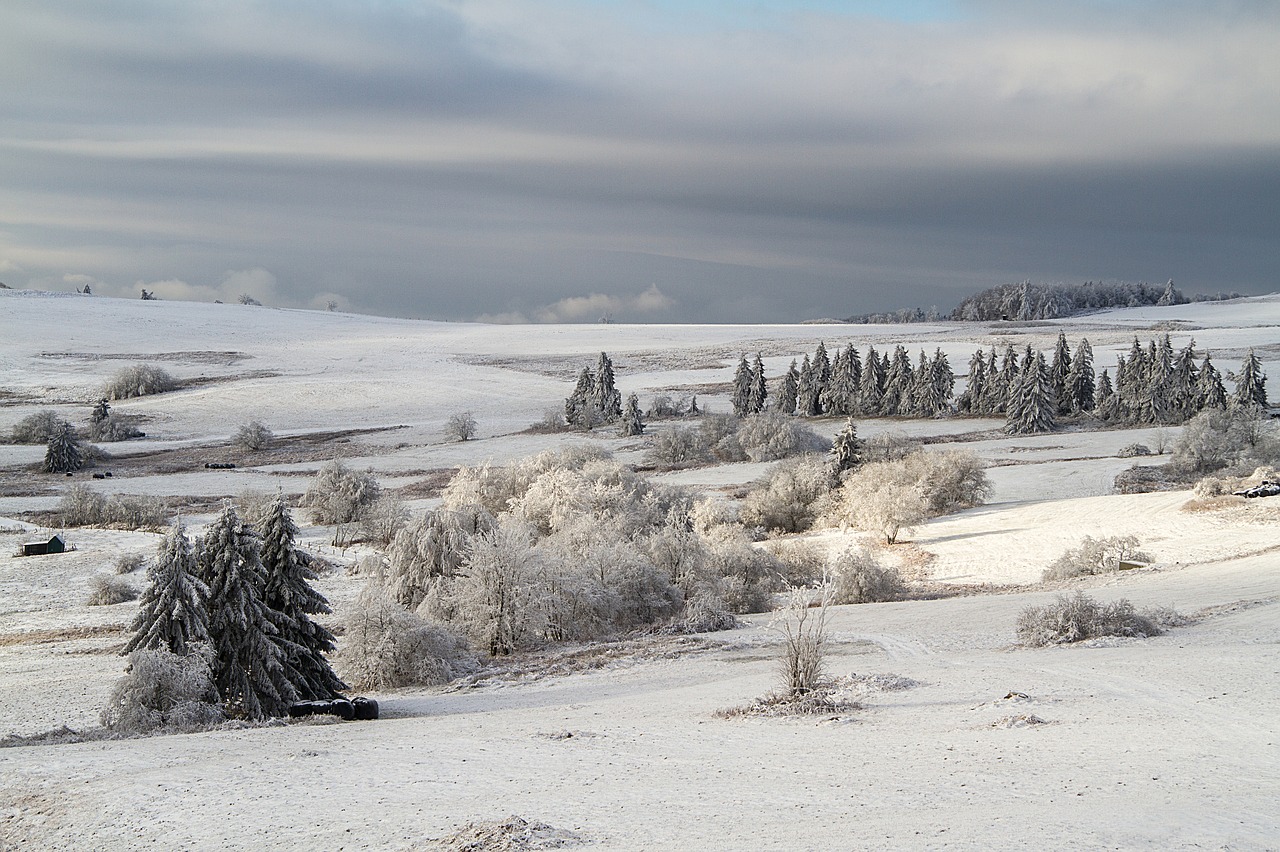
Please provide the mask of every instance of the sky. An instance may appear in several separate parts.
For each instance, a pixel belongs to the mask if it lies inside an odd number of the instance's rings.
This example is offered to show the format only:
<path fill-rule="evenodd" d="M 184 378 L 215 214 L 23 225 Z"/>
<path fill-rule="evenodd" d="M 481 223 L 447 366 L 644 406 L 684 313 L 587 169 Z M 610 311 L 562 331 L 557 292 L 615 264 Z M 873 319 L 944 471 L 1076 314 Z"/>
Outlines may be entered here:
<path fill-rule="evenodd" d="M 136 297 L 144 287 L 163 299 L 234 300 L 244 293 L 268 305 L 340 309 L 405 317 L 512 322 L 792 322 L 916 306 L 949 309 L 970 292 L 1010 282 L 1173 281 L 1183 292 L 1276 292 L 1280 282 L 1280 4 L 1269 2 L 926 0 L 208 0 L 6 0 L 0 7 L 0 281 L 12 286 Z"/>

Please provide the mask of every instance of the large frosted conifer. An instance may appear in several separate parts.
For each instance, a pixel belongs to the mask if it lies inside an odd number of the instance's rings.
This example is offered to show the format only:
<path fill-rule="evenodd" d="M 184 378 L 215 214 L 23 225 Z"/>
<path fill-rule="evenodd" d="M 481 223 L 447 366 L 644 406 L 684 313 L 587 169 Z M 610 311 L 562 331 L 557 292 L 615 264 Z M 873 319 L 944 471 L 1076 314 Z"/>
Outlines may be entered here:
<path fill-rule="evenodd" d="M 572 427 L 582 429 L 589 429 L 599 421 L 600 415 L 599 407 L 595 397 L 596 380 L 589 368 L 583 368 L 579 376 L 575 389 L 565 401 L 564 413 L 566 422 Z"/>
<path fill-rule="evenodd" d="M 183 657 L 193 651 L 196 644 L 209 642 L 207 606 L 208 589 L 196 574 L 196 561 L 192 546 L 180 521 L 176 521 L 159 546 L 156 560 L 148 569 L 149 584 L 143 594 L 139 609 L 131 626 L 133 635 L 121 653 L 126 655 L 139 650 L 165 650 Z"/>
<path fill-rule="evenodd" d="M 256 534 L 241 521 L 231 504 L 227 503 L 202 540 L 198 561 L 200 573 L 209 588 L 208 626 L 215 657 L 215 682 L 229 713 L 251 719 L 283 715 L 297 696 L 285 667 L 287 660 L 281 649 L 279 631 L 265 602 L 261 544 Z"/>
<path fill-rule="evenodd" d="M 986 386 L 986 363 L 985 352 L 979 348 L 970 358 L 965 390 L 957 401 L 958 408 L 962 411 L 974 414 L 979 414 L 983 412 L 984 391 Z"/>
<path fill-rule="evenodd" d="M 1053 431 L 1055 425 L 1054 417 L 1057 401 L 1051 382 L 1048 367 L 1041 353 L 1032 354 L 1028 348 L 1010 400 L 1005 429 L 1009 434 L 1030 434 Z"/>
<path fill-rule="evenodd" d="M 914 378 L 910 359 L 902 345 L 897 345 L 887 372 L 883 396 L 881 402 L 881 413 L 888 415 L 909 414 L 910 410 L 906 406 L 909 402 L 912 383 Z"/>
<path fill-rule="evenodd" d="M 1071 366 L 1066 379 L 1068 406 L 1070 412 L 1089 411 L 1095 407 L 1095 382 L 1092 347 L 1087 339 L 1082 339 L 1072 357 Z"/>
<path fill-rule="evenodd" d="M 1143 411 L 1150 423 L 1172 423 L 1178 419 L 1175 395 L 1172 347 L 1167 333 L 1161 339 L 1158 345 L 1153 345 L 1148 363 L 1147 380 L 1143 402 Z"/>
<path fill-rule="evenodd" d="M 860 465 L 863 460 L 861 451 L 862 443 L 857 435 L 856 424 L 851 416 L 841 432 L 837 434 L 833 442 L 829 457 L 832 473 L 837 476 Z"/>
<path fill-rule="evenodd" d="M 630 393 L 623 410 L 619 434 L 623 437 L 631 437 L 643 434 L 644 425 L 639 406 L 638 398 L 635 393 Z"/>
<path fill-rule="evenodd" d="M 593 398 L 603 422 L 610 423 L 616 422 L 621 417 L 621 396 L 615 385 L 615 375 L 612 362 L 607 353 L 602 352 L 599 358 L 596 372 L 594 377 Z"/>
<path fill-rule="evenodd" d="M 1226 409 L 1228 405 L 1227 395 L 1219 372 L 1211 362 L 1210 354 L 1206 353 L 1198 373 L 1196 389 L 1196 404 L 1199 411 L 1210 408 L 1221 409 Z"/>
<path fill-rule="evenodd" d="M 880 358 L 874 347 L 869 345 L 861 373 L 858 390 L 857 409 L 862 414 L 874 414 L 879 412 L 884 389 L 885 375 L 882 369 Z"/>
<path fill-rule="evenodd" d="M 295 545 L 297 530 L 284 500 L 278 496 L 273 502 L 263 523 L 262 558 L 265 580 L 264 604 L 275 614 L 272 618 L 283 641 L 278 643 L 285 655 L 286 670 L 300 699 L 324 699 L 334 697 L 346 686 L 332 669 L 325 655 L 337 651 L 334 636 L 328 629 L 313 620 L 311 615 L 332 613 L 327 599 L 309 584 L 317 577 Z"/>
<path fill-rule="evenodd" d="M 1266 408 L 1268 403 L 1265 388 L 1266 377 L 1263 371 L 1261 363 L 1251 348 L 1244 359 L 1238 376 L 1233 401 L 1239 406 Z"/>
<path fill-rule="evenodd" d="M 53 433 L 48 441 L 43 467 L 46 472 L 59 473 L 78 471 L 82 468 L 84 463 L 78 439 L 69 423 L 62 421 L 57 424 Z"/>
<path fill-rule="evenodd" d="M 796 409 L 798 413 L 804 416 L 816 416 L 821 413 L 819 400 L 820 386 L 812 364 L 807 353 L 803 360 L 800 370 L 797 388 L 797 402 Z"/>
<path fill-rule="evenodd" d="M 764 372 L 764 367 L 761 354 L 757 352 L 751 368 L 751 379 L 750 392 L 748 398 L 748 412 L 755 415 L 764 411 L 767 397 L 767 387 Z"/>
<path fill-rule="evenodd" d="M 774 409 L 784 414 L 794 414 L 797 406 L 799 374 L 795 360 L 793 358 L 786 373 L 780 377 L 778 389 L 775 395 Z"/>
<path fill-rule="evenodd" d="M 1060 332 L 1055 347 L 1050 366 L 1050 378 L 1052 390 L 1056 400 L 1058 414 L 1068 414 L 1072 410 L 1071 399 L 1068 386 L 1068 376 L 1070 372 L 1072 357 L 1064 332 Z"/>
<path fill-rule="evenodd" d="M 740 417 L 745 416 L 751 413 L 751 402 L 752 376 L 750 366 L 745 355 L 742 355 L 734 376 L 732 397 L 731 402 L 734 414 Z"/>
<path fill-rule="evenodd" d="M 832 364 L 830 378 L 823 390 L 820 402 L 825 413 L 832 414 L 849 415 L 855 411 L 858 389 L 858 380 L 861 371 L 856 350 L 850 345 L 843 350 L 838 351 Z"/>

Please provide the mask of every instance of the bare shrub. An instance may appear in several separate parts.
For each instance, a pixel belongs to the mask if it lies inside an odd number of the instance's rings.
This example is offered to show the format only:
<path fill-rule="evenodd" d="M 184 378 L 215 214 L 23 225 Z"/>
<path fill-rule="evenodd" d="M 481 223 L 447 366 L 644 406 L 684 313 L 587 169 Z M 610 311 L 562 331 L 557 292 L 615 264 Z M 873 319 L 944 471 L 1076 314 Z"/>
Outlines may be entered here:
<path fill-rule="evenodd" d="M 886 432 L 871 437 L 862 442 L 862 457 L 864 462 L 875 462 L 898 461 L 920 450 L 920 442 L 900 432 Z"/>
<path fill-rule="evenodd" d="M 753 547 L 743 529 L 723 526 L 709 531 L 705 537 L 706 555 L 705 570 L 709 579 L 717 584 L 719 594 L 728 610 L 738 614 L 769 611 L 772 595 L 778 585 L 781 565 L 773 555 L 765 550 Z"/>
<path fill-rule="evenodd" d="M 477 432 L 478 425 L 471 411 L 465 411 L 452 414 L 446 423 L 444 431 L 447 438 L 459 442 L 464 442 L 474 438 Z"/>
<path fill-rule="evenodd" d="M 262 529 L 275 500 L 275 496 L 265 491 L 254 489 L 246 489 L 239 494 L 235 502 L 239 515 L 249 525 L 257 529 Z"/>
<path fill-rule="evenodd" d="M 70 429 L 70 424 L 58 416 L 51 410 L 45 409 L 27 416 L 14 425 L 11 432 L 10 441 L 16 444 L 47 444 L 52 437 L 57 433 L 64 424 Z"/>
<path fill-rule="evenodd" d="M 830 570 L 833 604 L 857 604 L 900 600 L 906 594 L 906 587 L 897 569 L 881 565 L 872 552 L 865 548 L 850 548 L 841 553 L 834 562 Z"/>
<path fill-rule="evenodd" d="M 144 554 L 138 553 L 122 553 L 116 559 L 113 564 L 116 575 L 122 575 L 136 572 L 142 568 L 146 562 L 146 558 Z"/>
<path fill-rule="evenodd" d="M 775 539 L 764 545 L 768 552 L 772 554 L 780 565 L 783 579 L 788 586 L 809 586 L 821 581 L 826 565 L 826 555 L 823 549 L 811 543 Z"/>
<path fill-rule="evenodd" d="M 176 380 L 164 369 L 152 365 L 140 364 L 123 368 L 116 373 L 103 388 L 102 395 L 110 400 L 123 399 L 161 393 L 175 389 L 178 385 Z"/>
<path fill-rule="evenodd" d="M 740 626 L 738 619 L 726 609 L 724 601 L 710 590 L 703 591 L 687 599 L 681 614 L 667 625 L 661 632 L 680 634 L 693 634 L 713 632 L 735 629 Z"/>
<path fill-rule="evenodd" d="M 557 433 L 567 431 L 568 426 L 564 416 L 563 407 L 553 407 L 544 410 L 542 418 L 530 427 L 532 431 L 546 433 Z"/>
<path fill-rule="evenodd" d="M 126 675 L 118 681 L 101 715 L 102 725 L 119 734 L 138 735 L 161 732 L 174 733 L 207 729 L 225 720 L 211 672 L 211 650 L 201 645 L 199 651 L 185 656 L 178 656 L 166 650 L 145 650 L 130 654 Z"/>
<path fill-rule="evenodd" d="M 435 685 L 447 682 L 458 676 L 475 670 L 477 663 L 466 642 L 447 626 L 424 618 L 401 607 L 376 580 L 371 580 L 344 614 L 345 631 L 340 641 L 337 662 L 343 677 L 354 689 L 384 689 Z"/>
<path fill-rule="evenodd" d="M 90 606 L 98 606 L 113 605 L 135 600 L 139 597 L 139 591 L 123 577 L 99 574 L 90 579 L 90 593 L 85 603 Z"/>
<path fill-rule="evenodd" d="M 927 510 L 930 516 L 939 516 L 982 504 L 990 493 L 991 487 L 985 472 L 985 463 L 970 451 L 949 449 L 924 451 L 907 455 L 901 461 L 908 475 L 913 476 L 927 499 Z"/>
<path fill-rule="evenodd" d="M 826 619 L 832 593 L 826 585 L 818 588 L 820 595 L 818 607 L 810 606 L 814 589 L 793 587 L 789 590 L 787 605 L 771 625 L 783 638 L 783 653 L 780 663 L 780 677 L 784 696 L 791 699 L 802 699 L 812 693 L 817 692 L 824 686 L 825 672 Z"/>
<path fill-rule="evenodd" d="M 1018 643 L 1033 647 L 1076 642 L 1106 636 L 1143 638 L 1161 635 L 1164 631 L 1153 619 L 1136 611 L 1130 601 L 1123 599 L 1107 604 L 1101 604 L 1080 592 L 1070 596 L 1059 595 L 1052 604 L 1042 607 L 1029 607 L 1023 610 L 1017 621 Z"/>
<path fill-rule="evenodd" d="M 167 525 L 167 510 L 163 501 L 151 495 L 114 495 L 107 502 L 105 523 L 115 528 L 132 530 L 146 528 L 158 528 Z"/>
<path fill-rule="evenodd" d="M 1042 580 L 1047 582 L 1070 579 L 1076 577 L 1120 571 L 1122 561 L 1150 562 L 1152 557 L 1140 549 L 1140 541 L 1135 535 L 1096 538 L 1085 536 L 1078 547 L 1067 550 L 1042 573 Z"/>
<path fill-rule="evenodd" d="M 254 419 L 238 427 L 232 438 L 233 443 L 246 450 L 255 452 L 267 449 L 271 446 L 275 438 L 274 433 L 261 421 Z"/>

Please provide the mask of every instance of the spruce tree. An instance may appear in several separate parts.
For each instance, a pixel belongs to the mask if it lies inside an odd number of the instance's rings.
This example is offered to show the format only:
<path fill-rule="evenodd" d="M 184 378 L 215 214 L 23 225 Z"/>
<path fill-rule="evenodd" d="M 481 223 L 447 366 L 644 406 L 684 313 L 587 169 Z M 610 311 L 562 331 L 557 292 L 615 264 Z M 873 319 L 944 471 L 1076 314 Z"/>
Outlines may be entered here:
<path fill-rule="evenodd" d="M 869 345 L 861 373 L 858 391 L 857 412 L 864 414 L 874 414 L 879 412 L 883 393 L 885 377 L 879 356 L 874 347 Z"/>
<path fill-rule="evenodd" d="M 986 359 L 984 350 L 978 349 L 971 358 L 969 364 L 965 390 L 958 399 L 957 406 L 960 411 L 972 414 L 982 414 L 983 396 L 986 384 Z"/>
<path fill-rule="evenodd" d="M 767 398 L 767 387 L 764 372 L 764 367 L 761 354 L 757 351 L 751 370 L 751 384 L 748 402 L 749 413 L 756 414 L 764 411 Z"/>
<path fill-rule="evenodd" d="M 808 355 L 805 354 L 800 371 L 797 386 L 797 402 L 796 409 L 798 413 L 804 416 L 817 416 L 821 411 L 818 397 L 820 389 L 816 375 Z"/>
<path fill-rule="evenodd" d="M 1266 376 L 1263 371 L 1262 366 L 1253 349 L 1250 349 L 1243 360 L 1237 377 L 1236 386 L 1233 402 L 1237 405 L 1243 407 L 1256 407 L 1265 409 L 1268 405 L 1265 389 Z"/>
<path fill-rule="evenodd" d="M 603 423 L 615 423 L 621 416 L 621 396 L 615 385 L 615 376 L 612 362 L 607 353 L 602 352 L 599 357 L 597 368 L 594 378 L 593 397 Z"/>
<path fill-rule="evenodd" d="M 955 375 L 945 354 L 940 348 L 935 348 L 935 353 L 929 364 L 931 392 L 934 401 L 932 414 L 939 414 L 950 406 L 955 384 Z"/>
<path fill-rule="evenodd" d="M 1142 409 L 1149 423 L 1171 423 L 1177 420 L 1174 391 L 1173 355 L 1169 337 L 1166 333 L 1157 345 L 1153 342 L 1147 373 L 1147 378 Z"/>
<path fill-rule="evenodd" d="M 794 358 L 790 364 L 788 371 L 781 376 L 778 381 L 779 385 L 775 395 L 774 409 L 784 414 L 794 414 L 797 406 L 799 373 Z"/>
<path fill-rule="evenodd" d="M 1226 409 L 1228 405 L 1227 395 L 1219 372 L 1211 362 L 1210 354 L 1206 353 L 1199 370 L 1196 391 L 1196 404 L 1198 410 L 1213 409 Z"/>
<path fill-rule="evenodd" d="M 1004 397 L 1000 407 L 996 413 L 1006 413 L 1014 393 L 1019 369 L 1017 355 L 1012 344 L 1007 344 L 1002 357 L 1000 372 L 1000 386 L 1004 391 Z"/>
<path fill-rule="evenodd" d="M 1071 367 L 1067 377 L 1067 393 L 1069 404 L 1069 412 L 1092 411 L 1095 404 L 1095 382 L 1092 349 L 1088 339 L 1082 339 L 1072 358 Z"/>
<path fill-rule="evenodd" d="M 979 409 L 982 414 L 1003 414 L 1009 393 L 998 366 L 996 352 L 994 346 L 989 351 L 986 367 L 984 387 Z"/>
<path fill-rule="evenodd" d="M 902 345 L 896 345 L 886 376 L 885 385 L 880 408 L 881 413 L 886 415 L 909 414 L 910 410 L 906 407 L 909 403 L 910 393 L 914 375 L 909 357 Z"/>
<path fill-rule="evenodd" d="M 628 397 L 623 410 L 619 434 L 623 437 L 633 437 L 643 434 L 644 425 L 639 407 L 637 394 L 631 393 Z"/>
<path fill-rule="evenodd" d="M 821 401 L 831 377 L 831 363 L 824 342 L 820 342 L 816 349 L 812 363 L 813 377 L 815 388 L 815 396 L 814 400 L 816 409 L 815 415 L 822 414 Z"/>
<path fill-rule="evenodd" d="M 176 520 L 159 547 L 156 560 L 148 569 L 149 584 L 142 596 L 139 609 L 131 625 L 133 635 L 121 653 L 126 656 L 134 651 L 161 649 L 183 657 L 192 653 L 196 644 L 209 642 L 207 603 L 208 588 L 196 575 L 196 560 L 191 543 L 180 520 Z"/>
<path fill-rule="evenodd" d="M 1072 408 L 1067 379 L 1070 372 L 1072 359 L 1069 347 L 1064 332 L 1060 331 L 1055 347 L 1050 368 L 1050 378 L 1052 390 L 1055 397 L 1058 414 L 1069 414 Z"/>
<path fill-rule="evenodd" d="M 574 391 L 565 401 L 565 420 L 570 427 L 584 430 L 589 429 L 598 422 L 600 414 L 595 396 L 596 382 L 590 368 L 583 368 L 580 374 Z"/>
<path fill-rule="evenodd" d="M 229 501 L 215 522 L 206 530 L 197 559 L 200 575 L 209 588 L 208 627 L 215 658 L 215 682 L 229 713 L 251 720 L 283 715 L 297 696 L 285 667 L 288 658 L 281 651 L 279 631 L 263 598 L 265 585 L 260 544 L 257 535 L 242 522 Z"/>
<path fill-rule="evenodd" d="M 741 417 L 751 413 L 750 404 L 752 381 L 752 375 L 750 366 L 744 353 L 741 358 L 733 379 L 733 388 L 731 402 L 734 414 Z"/>
<path fill-rule="evenodd" d="M 1057 402 L 1047 365 L 1041 353 L 1032 354 L 1029 346 L 1011 396 L 1005 429 L 1009 434 L 1030 434 L 1053 431 L 1055 425 L 1054 418 Z"/>
<path fill-rule="evenodd" d="M 1098 417 L 1107 421 L 1117 421 L 1123 419 L 1118 404 L 1118 397 L 1114 391 L 1108 371 L 1104 369 L 1097 381 L 1095 393 L 1095 412 Z"/>
<path fill-rule="evenodd" d="M 1198 412 L 1197 399 L 1197 389 L 1199 373 L 1196 363 L 1195 340 L 1190 340 L 1187 345 L 1180 349 L 1173 362 L 1173 406 L 1178 422 L 1184 422 L 1190 419 Z"/>
<path fill-rule="evenodd" d="M 295 544 L 297 529 L 283 499 L 278 495 L 269 509 L 263 524 L 262 559 L 265 581 L 264 602 L 268 609 L 279 615 L 274 621 L 281 641 L 277 642 L 285 656 L 285 668 L 300 699 L 324 699 L 336 697 L 346 686 L 332 669 L 325 655 L 337 651 L 334 636 L 327 628 L 313 620 L 310 616 L 332 612 L 327 599 L 309 584 L 318 577 Z"/>
<path fill-rule="evenodd" d="M 853 469 L 862 463 L 862 441 L 858 438 L 854 419 L 850 417 L 841 432 L 837 434 L 833 442 L 829 457 L 832 474 L 837 477 L 844 472 Z"/>
<path fill-rule="evenodd" d="M 43 467 L 44 471 L 54 473 L 75 472 L 83 467 L 84 462 L 78 438 L 70 424 L 60 420 L 48 441 Z"/>
<path fill-rule="evenodd" d="M 858 388 L 858 378 L 861 372 L 856 350 L 851 345 L 838 351 L 832 363 L 830 378 L 822 392 L 820 403 L 824 412 L 830 414 L 850 415 L 855 411 Z"/>
<path fill-rule="evenodd" d="M 95 424 L 103 422 L 109 416 L 110 407 L 106 398 L 102 398 L 93 408 L 90 417 L 90 421 Z"/>

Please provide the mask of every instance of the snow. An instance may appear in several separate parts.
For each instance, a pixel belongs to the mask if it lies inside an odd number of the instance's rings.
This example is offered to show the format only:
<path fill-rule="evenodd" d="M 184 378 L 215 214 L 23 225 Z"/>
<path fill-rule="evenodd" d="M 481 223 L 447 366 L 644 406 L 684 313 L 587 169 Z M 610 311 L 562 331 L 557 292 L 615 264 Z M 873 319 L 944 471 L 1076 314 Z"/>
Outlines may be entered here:
<path fill-rule="evenodd" d="M 642 654 L 622 650 L 604 667 L 545 677 L 489 678 L 473 685 L 378 694 L 384 718 L 374 723 L 302 724 L 145 739 L 0 749 L 0 848 L 417 849 L 468 824 L 518 817 L 550 826 L 557 837 L 603 849 L 1055 848 L 1274 848 L 1280 829 L 1280 693 L 1274 686 L 1280 663 L 1280 510 L 1263 499 L 1215 512 L 1185 512 L 1189 491 L 1117 496 L 1110 483 L 1119 470 L 1164 459 L 1116 457 L 1126 444 L 1170 445 L 1178 430 L 1071 431 L 1017 438 L 998 435 L 999 421 L 947 418 L 934 421 L 858 420 L 862 438 L 888 431 L 951 437 L 989 462 L 994 494 L 987 505 L 925 523 L 905 539 L 929 555 L 931 580 L 984 594 L 835 608 L 831 616 L 832 675 L 896 675 L 920 682 L 914 689 L 861 691 L 862 709 L 839 719 L 717 719 L 714 711 L 747 703 L 775 687 L 777 639 L 756 615 L 743 628 Z M 299 495 L 323 459 L 205 471 L 197 461 L 253 416 L 282 436 L 403 425 L 328 445 L 393 488 L 437 469 L 514 459 L 584 438 L 522 432 L 570 392 L 575 371 L 608 350 L 623 394 L 730 382 L 740 354 L 763 351 L 769 376 L 817 344 L 942 349 L 957 366 L 976 348 L 1007 338 L 1048 348 L 1059 331 L 1093 340 L 1100 370 L 1137 335 L 1172 326 L 1175 342 L 1193 335 L 1225 373 L 1252 346 L 1271 370 L 1280 338 L 1280 295 L 1217 303 L 1113 311 L 1020 329 L 995 324 L 895 326 L 478 326 L 260 308 L 0 291 L 0 431 L 40 407 L 83 421 L 100 385 L 123 365 L 154 362 L 181 378 L 222 378 L 173 393 L 114 404 L 117 411 L 148 415 L 147 438 L 112 447 L 114 478 L 91 485 L 106 492 L 213 498 L 253 490 Z M 17 543 L 43 532 L 2 516 L 54 507 L 66 481 L 28 471 L 42 448 L 0 446 L 0 734 L 91 727 L 124 662 L 114 652 L 138 605 L 84 606 L 90 580 L 126 551 L 154 552 L 156 534 L 72 528 L 69 554 L 14 558 Z M 1161 637 L 1037 650 L 1013 646 L 1018 612 L 1075 589 L 1204 616 Z M 1044 587 L 1042 568 L 1083 536 L 1138 535 L 1152 567 Z M 769 465 L 737 464 L 661 474 L 665 482 L 728 490 L 762 476 Z M 473 410 L 481 440 L 446 444 L 441 429 L 452 412 Z M 361 581 L 338 570 L 316 584 L 338 606 L 354 597 Z M 326 547 L 327 530 L 303 527 L 302 540 L 328 558 L 351 563 L 359 553 Z M 640 460 L 645 440 L 590 436 L 628 461 Z M 824 531 L 808 537 L 834 550 L 849 545 L 856 534 Z M 185 454 L 163 471 L 146 462 L 160 449 Z M 698 393 L 715 410 L 728 411 L 727 395 Z M 844 423 L 832 418 L 813 427 L 832 436 Z"/>

